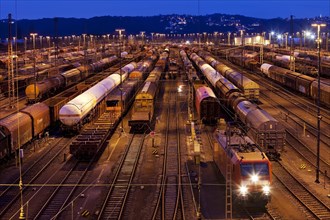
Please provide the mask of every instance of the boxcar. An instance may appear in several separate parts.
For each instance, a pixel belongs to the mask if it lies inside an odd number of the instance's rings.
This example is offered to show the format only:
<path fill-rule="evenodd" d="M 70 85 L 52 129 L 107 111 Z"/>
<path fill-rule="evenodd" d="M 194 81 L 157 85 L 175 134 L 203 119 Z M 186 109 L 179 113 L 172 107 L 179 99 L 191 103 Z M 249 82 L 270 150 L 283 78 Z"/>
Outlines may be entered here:
<path fill-rule="evenodd" d="M 50 124 L 50 112 L 49 108 L 46 104 L 42 103 L 36 103 L 36 104 L 29 106 L 21 110 L 22 113 L 26 113 L 27 114 L 31 117 L 32 121 L 32 128 L 33 133 L 32 136 L 35 137 L 39 134 L 43 132 Z"/>
<path fill-rule="evenodd" d="M 0 129 L 4 135 L 5 133 L 9 139 L 10 143 L 10 149 L 8 149 L 9 154 L 13 153 L 14 152 L 22 146 L 31 140 L 32 140 L 33 135 L 32 120 L 30 116 L 24 113 L 19 112 L 17 113 L 9 116 L 0 120 Z"/>
<path fill-rule="evenodd" d="M 220 103 L 219 101 L 210 87 L 209 88 L 206 84 L 200 83 L 195 83 L 193 84 L 194 90 L 195 105 L 200 120 L 204 123 L 208 123 L 212 124 L 216 123 L 218 118 L 220 117 L 221 109 Z"/>

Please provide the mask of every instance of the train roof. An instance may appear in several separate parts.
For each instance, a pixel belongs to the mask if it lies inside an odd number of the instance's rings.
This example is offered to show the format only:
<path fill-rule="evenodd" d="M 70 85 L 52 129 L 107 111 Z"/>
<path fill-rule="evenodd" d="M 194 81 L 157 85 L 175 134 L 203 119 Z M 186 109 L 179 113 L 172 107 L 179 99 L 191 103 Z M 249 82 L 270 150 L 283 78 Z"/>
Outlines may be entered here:
<path fill-rule="evenodd" d="M 139 99 L 153 99 L 156 93 L 157 87 L 156 83 L 152 82 L 148 81 L 150 82 L 145 82 L 144 86 L 143 87 L 140 91 L 136 96 L 136 100 Z"/>
<path fill-rule="evenodd" d="M 263 63 L 260 67 L 261 71 L 264 72 L 268 73 L 270 67 L 274 66 L 272 65 L 267 63 Z"/>
<path fill-rule="evenodd" d="M 232 70 L 226 74 L 229 74 L 232 79 L 235 80 L 236 83 L 240 85 L 245 89 L 255 89 L 259 88 L 259 85 L 257 83 L 246 77 L 241 73 L 234 70 Z"/>
<path fill-rule="evenodd" d="M 230 149 L 231 160 L 236 161 L 246 162 L 247 161 L 268 160 L 267 155 L 266 157 L 265 153 L 261 152 L 253 141 L 247 136 L 236 132 L 232 132 L 232 134 L 229 138 L 225 130 L 216 130 L 214 135 L 217 142 L 220 146 L 222 148 L 226 151 L 227 149 L 227 142 Z"/>
<path fill-rule="evenodd" d="M 121 100 L 121 95 L 123 99 L 123 101 L 128 94 L 127 91 L 130 89 L 135 87 L 140 82 L 137 80 L 132 80 L 128 79 L 123 82 L 122 86 L 118 86 L 108 94 L 107 99 L 108 100 L 110 101 L 115 100 Z M 121 91 L 121 87 L 122 87 L 122 94 Z"/>
<path fill-rule="evenodd" d="M 196 95 L 198 96 L 198 100 L 201 102 L 203 100 L 207 98 L 212 98 L 217 99 L 217 98 L 211 88 L 210 88 L 206 85 L 204 84 L 196 83 L 195 82 L 194 87 L 196 91 Z"/>

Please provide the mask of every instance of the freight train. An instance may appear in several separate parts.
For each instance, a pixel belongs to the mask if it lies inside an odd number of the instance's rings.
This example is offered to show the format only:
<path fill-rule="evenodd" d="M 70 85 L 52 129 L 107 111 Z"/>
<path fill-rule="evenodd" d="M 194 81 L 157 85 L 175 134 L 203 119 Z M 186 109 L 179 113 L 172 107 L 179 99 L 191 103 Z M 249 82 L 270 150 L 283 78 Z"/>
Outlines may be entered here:
<path fill-rule="evenodd" d="M 17 87 L 19 92 L 23 91 L 29 85 L 35 82 L 35 78 L 38 81 L 46 79 L 54 75 L 59 73 L 57 72 L 62 72 L 78 67 L 77 64 L 81 65 L 77 61 L 81 61 L 84 57 L 84 51 L 79 51 L 77 52 L 71 52 L 62 54 L 57 57 L 57 64 L 62 64 L 55 67 L 53 65 L 45 63 L 36 63 L 35 67 L 31 64 L 25 65 L 21 67 L 17 70 L 18 72 L 17 76 L 14 77 L 14 81 L 15 89 L 15 95 L 16 93 Z M 5 80 L 0 83 L 0 93 L 2 93 L 6 96 L 8 96 L 8 82 L 6 78 L 7 76 L 7 71 L 4 76 Z M 101 54 L 101 53 L 97 56 L 110 56 L 111 51 L 107 50 Z M 92 51 L 85 51 L 90 53 L 94 51 Z M 22 58 L 25 55 L 21 55 Z M 55 58 L 55 56 L 52 57 Z M 20 63 L 17 64 L 20 65 Z M 36 75 L 33 74 L 36 73 Z"/>
<path fill-rule="evenodd" d="M 316 100 L 318 97 L 318 80 L 312 77 L 308 76 L 298 73 L 279 67 L 267 63 L 263 63 L 260 68 L 262 73 L 266 76 L 283 85 L 293 89 L 307 96 L 311 97 Z M 330 107 L 330 83 L 324 80 L 320 80 L 320 101 L 326 105 Z"/>
<path fill-rule="evenodd" d="M 193 66 L 186 53 L 184 50 L 180 51 L 180 55 L 183 61 L 185 71 L 188 77 L 189 82 L 193 89 L 193 98 L 198 116 L 198 120 L 205 124 L 215 124 L 221 115 L 221 106 L 219 101 L 213 91 L 209 86 L 199 79 L 196 70 Z"/>
<path fill-rule="evenodd" d="M 18 75 L 14 77 L 15 95 L 17 91 L 17 87 L 19 92 L 24 91 L 25 87 L 35 82 L 35 78 L 34 74 L 18 74 Z M 61 65 L 56 68 L 54 67 L 40 71 L 37 71 L 36 78 L 38 80 L 43 80 L 54 74 L 58 71 L 66 71 L 75 68 L 74 64 L 65 64 Z M 8 96 L 8 81 L 7 72 L 3 77 L 4 81 L 0 81 L 0 93 L 4 93 L 4 96 Z"/>
<path fill-rule="evenodd" d="M 193 65 L 189 59 L 186 52 L 183 50 L 181 50 L 180 53 L 181 58 L 183 62 L 184 68 L 184 70 L 188 77 L 189 82 L 191 83 L 196 80 L 199 80 L 199 78 L 197 74 L 197 72 Z"/>
<path fill-rule="evenodd" d="M 68 87 L 86 78 L 95 73 L 103 70 L 107 68 L 118 60 L 116 55 L 111 57 L 102 59 L 102 60 L 93 63 L 89 65 L 80 66 L 61 73 L 59 74 L 35 83 L 32 83 L 26 87 L 25 92 L 28 102 L 31 103 L 37 102 L 44 98 L 48 97 L 63 89 Z"/>
<path fill-rule="evenodd" d="M 131 117 L 128 123 L 132 130 L 137 131 L 142 131 L 147 129 L 151 129 L 153 117 L 154 117 L 155 102 L 159 89 L 159 79 L 163 74 L 166 68 L 169 55 L 167 50 L 160 55 L 160 59 L 157 62 L 153 71 L 151 72 L 143 85 L 142 89 L 138 93 L 135 98 L 132 110 Z"/>
<path fill-rule="evenodd" d="M 243 75 L 243 73 L 236 71 L 224 64 L 220 62 L 214 58 L 210 55 L 202 51 L 199 51 L 198 54 L 201 57 L 209 64 L 218 72 L 223 76 L 230 80 L 231 82 L 241 90 L 243 94 L 247 99 L 254 100 L 258 100 L 259 98 L 259 85 L 250 79 Z"/>
<path fill-rule="evenodd" d="M 62 124 L 62 129 L 69 132 L 78 132 L 82 127 L 85 123 L 91 121 L 97 113 L 98 114 L 104 107 L 105 97 L 115 88 L 122 82 L 127 78 L 128 74 L 134 70 L 136 66 L 136 62 L 132 62 L 109 76 L 90 88 L 86 91 L 73 99 L 67 103 L 60 109 L 59 114 L 59 118 Z"/>
<path fill-rule="evenodd" d="M 14 153 L 24 145 L 29 142 L 47 129 L 50 124 L 50 112 L 49 108 L 46 104 L 42 103 L 36 103 L 36 104 L 26 107 L 22 109 L 18 112 L 0 120 L 0 159 L 7 157 Z"/>
<path fill-rule="evenodd" d="M 41 103 L 37 103 L 22 109 L 17 113 L 12 114 L 0 120 L 0 161 L 9 156 L 18 150 L 23 146 L 37 137 L 48 129 L 49 125 L 59 119 L 57 112 L 61 110 L 52 109 L 56 106 L 52 106 L 52 102 L 45 101 Z M 122 68 L 121 72 L 124 73 L 130 71 L 137 65 L 133 62 Z M 78 107 L 82 107 L 83 99 L 81 103 L 76 103 Z M 117 76 L 119 71 L 118 70 L 116 74 Z"/>
<path fill-rule="evenodd" d="M 190 59 L 193 60 L 200 69 L 214 90 L 221 99 L 220 100 L 221 104 L 225 104 L 226 106 L 231 107 L 238 116 L 242 123 L 244 123 L 248 131 L 248 135 L 252 137 L 253 139 L 261 148 L 264 151 L 273 159 L 278 159 L 284 148 L 285 140 L 285 127 L 264 110 L 247 100 L 238 88 L 225 78 L 208 64 L 201 59 L 196 53 L 190 54 Z"/>
<path fill-rule="evenodd" d="M 203 83 L 199 82 L 193 82 L 194 94 L 195 105 L 197 113 L 199 117 L 198 119 L 203 123 L 206 124 L 216 124 L 217 120 L 220 118 L 221 114 L 221 107 L 220 103 L 218 99 L 210 87 Z"/>
<path fill-rule="evenodd" d="M 295 68 L 297 72 L 304 74 L 310 75 L 315 77 L 317 73 L 318 61 L 318 57 L 316 53 L 311 51 L 299 51 L 295 50 L 294 54 Z M 279 49 L 263 47 L 264 52 L 263 55 L 265 60 L 267 60 L 277 66 L 284 67 L 282 68 L 290 69 L 290 54 L 291 54 L 290 50 L 277 48 Z M 321 56 L 321 77 L 330 77 L 330 66 L 329 61 L 327 56 Z M 260 48 L 256 46 L 245 46 L 245 49 L 251 50 L 259 52 Z"/>
<path fill-rule="evenodd" d="M 265 153 L 259 150 L 255 143 L 238 128 L 240 127 L 230 124 L 226 127 L 215 131 L 214 136 L 215 141 L 213 151 L 213 158 L 216 165 L 226 179 L 231 177 L 234 204 L 241 204 L 245 206 L 262 207 L 267 204 L 270 199 L 272 176 L 272 170 L 271 163 Z"/>

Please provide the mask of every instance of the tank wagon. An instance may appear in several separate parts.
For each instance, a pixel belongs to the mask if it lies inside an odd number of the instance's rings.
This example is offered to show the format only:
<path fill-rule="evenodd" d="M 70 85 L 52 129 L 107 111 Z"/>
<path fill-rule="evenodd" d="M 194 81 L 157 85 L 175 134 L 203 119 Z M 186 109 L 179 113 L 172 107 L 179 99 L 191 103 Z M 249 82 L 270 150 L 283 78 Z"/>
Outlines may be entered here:
<path fill-rule="evenodd" d="M 207 63 L 208 63 L 217 71 L 223 76 L 225 77 L 242 91 L 243 95 L 248 99 L 253 100 L 258 100 L 259 98 L 259 85 L 247 77 L 243 75 L 243 73 L 236 71 L 233 69 L 222 63 L 203 51 L 198 51 L 198 55 L 205 59 Z"/>
<path fill-rule="evenodd" d="M 261 64 L 261 72 L 266 76 L 277 82 L 282 85 L 293 89 L 298 92 L 317 100 L 318 92 L 318 80 L 312 77 L 308 76 L 279 67 L 267 63 Z M 320 101 L 326 105 L 330 107 L 330 84 L 324 80 L 320 80 Z"/>
<path fill-rule="evenodd" d="M 83 66 L 78 67 L 61 73 L 57 75 L 29 85 L 26 87 L 25 92 L 28 102 L 35 102 L 40 100 L 43 98 L 48 97 L 59 91 L 72 85 L 84 79 L 97 72 L 101 71 L 106 68 L 113 64 L 118 60 L 116 56 L 110 56 L 112 57 L 102 59 L 102 60 L 96 62 L 89 65 Z"/>
<path fill-rule="evenodd" d="M 209 65 L 204 62 L 199 56 L 193 53 L 190 57 L 198 66 L 210 84 L 215 90 L 218 96 L 222 98 L 227 106 L 234 110 L 234 111 L 238 116 L 241 122 L 245 124 L 246 128 L 250 133 L 248 134 L 261 148 L 265 152 L 273 159 L 278 159 L 284 148 L 285 142 L 285 127 L 265 111 L 248 101 L 236 86 L 235 86 Z"/>
<path fill-rule="evenodd" d="M 149 56 L 144 60 L 139 62 L 137 66 L 130 74 L 130 78 L 136 78 L 145 80 L 147 77 L 149 73 L 152 69 L 154 65 L 154 64 L 158 58 L 158 56 L 154 54 L 152 54 Z M 149 54 L 151 53 L 153 52 L 149 52 Z"/>
<path fill-rule="evenodd" d="M 37 103 L 20 110 L 20 112 L 12 114 L 0 120 L 0 161 L 7 157 L 10 157 L 12 153 L 37 137 L 40 137 L 42 133 L 46 131 L 50 124 L 56 123 L 59 119 L 59 112 L 62 106 L 64 106 L 69 101 L 86 90 L 97 81 L 109 73 L 105 72 L 99 75 L 96 75 L 91 78 L 91 82 L 85 81 L 85 83 L 76 85 L 61 93 L 60 96 L 56 96 L 46 100 L 41 103 Z M 102 109 L 97 109 L 96 112 L 97 112 Z M 126 71 L 124 68 L 122 72 Z"/>
<path fill-rule="evenodd" d="M 101 113 L 101 115 L 95 122 L 91 123 L 84 128 L 70 146 L 70 153 L 74 155 L 75 158 L 82 160 L 88 160 L 92 158 L 98 152 L 99 152 L 103 144 L 106 139 L 115 129 L 122 118 L 126 113 L 130 107 L 139 88 L 143 84 L 143 80 L 142 78 L 144 74 L 135 74 L 134 77 L 129 77 L 132 75 L 129 74 L 120 86 L 115 87 L 106 97 L 104 100 L 105 104 L 105 111 Z M 136 77 L 140 75 L 140 78 Z M 123 74 L 124 70 L 121 71 Z M 146 59 L 147 61 L 150 57 Z M 127 74 L 129 73 L 127 70 Z"/>
<path fill-rule="evenodd" d="M 132 62 L 124 67 L 120 70 L 101 81 L 80 95 L 76 97 L 63 106 L 60 110 L 59 114 L 59 118 L 63 125 L 63 130 L 74 131 L 79 131 L 83 124 L 91 120 L 101 109 L 98 108 L 99 105 L 102 108 L 102 102 L 104 102 L 106 96 L 116 87 L 120 84 L 121 80 L 123 81 L 127 78 L 128 74 L 136 67 L 136 63 Z"/>
<path fill-rule="evenodd" d="M 259 150 L 255 143 L 238 128 L 231 126 L 221 130 L 217 129 L 214 134 L 215 142 L 213 150 L 213 154 L 214 162 L 225 178 L 229 176 L 227 167 L 230 163 L 231 171 L 230 169 L 233 186 L 233 198 L 234 204 L 241 204 L 247 206 L 263 206 L 267 204 L 270 198 L 272 179 L 272 170 L 271 163 L 265 153 Z"/>
<path fill-rule="evenodd" d="M 196 70 L 191 62 L 188 57 L 186 52 L 183 50 L 181 50 L 180 53 L 180 55 L 184 65 L 184 70 L 186 73 L 188 77 L 189 82 L 191 83 L 196 80 L 199 80 L 199 78 L 197 74 Z"/>

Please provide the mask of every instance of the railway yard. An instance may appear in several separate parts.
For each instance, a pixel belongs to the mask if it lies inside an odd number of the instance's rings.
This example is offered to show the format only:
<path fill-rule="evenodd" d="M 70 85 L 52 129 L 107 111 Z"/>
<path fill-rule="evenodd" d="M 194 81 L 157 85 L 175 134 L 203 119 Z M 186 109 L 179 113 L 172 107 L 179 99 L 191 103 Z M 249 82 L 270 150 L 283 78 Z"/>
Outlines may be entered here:
<path fill-rule="evenodd" d="M 106 44 L 92 48 L 72 46 L 64 47 L 58 52 L 40 50 L 33 63 L 37 65 L 26 64 L 26 59 L 18 63 L 15 77 L 8 80 L 6 67 L 0 70 L 0 219 L 21 219 L 23 212 L 26 219 L 330 219 L 330 78 L 327 61 L 322 62 L 322 72 L 319 89 L 315 71 L 315 51 L 303 52 L 296 58 L 296 71 L 287 70 L 290 50 L 265 46 L 262 60 L 259 53 L 261 48 L 248 46 L 238 47 L 227 45 L 185 44 L 181 42 L 167 41 L 136 46 L 132 45 Z M 318 97 L 320 102 L 320 132 L 318 135 Z M 31 61 L 35 52 L 28 52 L 25 57 L 29 57 Z M 308 62 L 303 60 L 310 55 Z M 315 182 L 317 169 L 319 173 Z"/>

